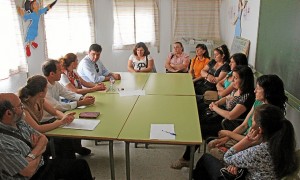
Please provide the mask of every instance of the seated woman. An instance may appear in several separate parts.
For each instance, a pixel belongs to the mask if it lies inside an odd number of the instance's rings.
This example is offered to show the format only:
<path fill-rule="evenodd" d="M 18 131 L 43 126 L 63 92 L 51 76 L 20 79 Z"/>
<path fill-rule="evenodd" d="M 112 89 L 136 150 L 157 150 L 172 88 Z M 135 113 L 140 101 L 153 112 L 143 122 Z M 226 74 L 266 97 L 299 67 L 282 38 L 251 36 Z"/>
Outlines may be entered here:
<path fill-rule="evenodd" d="M 205 107 L 208 106 L 204 103 L 198 104 L 198 107 L 200 123 L 202 138 L 205 139 L 210 136 L 217 136 L 218 131 L 222 130 L 221 125 L 222 118 L 225 118 L 231 120 L 239 118 L 245 118 L 250 110 L 255 98 L 254 97 L 254 79 L 252 71 L 248 66 L 237 66 L 233 71 L 233 75 L 234 79 L 233 83 L 235 90 L 229 95 L 209 105 L 210 110 L 216 113 L 211 115 L 206 114 L 207 111 Z M 183 156 L 178 160 L 171 165 L 171 168 L 180 169 L 189 165 L 190 155 L 190 146 L 187 146 L 186 150 Z M 225 109 L 220 108 L 223 105 L 225 105 Z M 198 145 L 195 149 L 199 148 Z"/>
<path fill-rule="evenodd" d="M 166 71 L 168 73 L 184 73 L 188 72 L 188 68 L 190 63 L 189 55 L 185 53 L 184 54 L 184 49 L 182 43 L 180 42 L 175 42 L 173 46 L 173 48 L 174 52 L 170 53 L 167 58 L 165 65 Z"/>
<path fill-rule="evenodd" d="M 129 72 L 152 72 L 154 67 L 154 60 L 150 55 L 150 53 L 147 47 L 144 42 L 140 42 L 138 43 L 137 43 L 133 50 L 133 54 L 129 56 L 128 64 L 127 68 Z"/>
<path fill-rule="evenodd" d="M 229 63 L 228 65 L 229 57 L 229 52 L 227 47 L 224 43 L 224 45 L 214 49 L 214 55 L 215 59 L 211 60 L 201 71 L 201 76 L 205 78 L 201 81 L 197 81 L 194 85 L 195 87 L 195 91 L 197 95 L 203 95 L 206 91 L 210 90 L 217 91 L 216 84 L 223 79 L 230 70 Z"/>
<path fill-rule="evenodd" d="M 269 104 L 263 104 L 255 109 L 254 112 L 253 123 L 251 131 L 240 141 L 232 147 L 225 153 L 224 158 L 225 163 L 228 165 L 227 169 L 231 174 L 236 174 L 238 168 L 244 168 L 248 171 L 246 174 L 245 179 L 263 179 L 267 180 L 272 179 L 280 179 L 293 172 L 297 169 L 297 160 L 295 152 L 295 135 L 293 126 L 290 121 L 286 120 L 282 111 L 279 107 Z M 221 179 L 220 169 L 224 166 L 219 160 L 208 154 L 204 154 L 197 163 L 196 167 L 193 172 L 193 179 Z"/>
<path fill-rule="evenodd" d="M 78 65 L 78 61 L 77 56 L 73 53 L 69 53 L 64 56 L 64 58 L 60 58 L 59 61 L 62 66 L 62 71 L 61 78 L 59 82 L 69 90 L 74 92 L 78 94 L 85 94 L 96 91 L 101 91 L 106 89 L 105 85 L 102 83 L 96 84 L 89 82 L 87 82 L 80 77 L 75 71 Z"/>
<path fill-rule="evenodd" d="M 43 76 L 39 75 L 35 75 L 28 79 L 27 83 L 24 87 L 20 89 L 19 93 L 19 97 L 24 105 L 25 121 L 33 128 L 42 133 L 48 132 L 61 126 L 61 125 L 68 124 L 74 120 L 75 113 L 70 113 L 66 115 L 59 111 L 55 109 L 49 104 L 45 101 L 45 97 L 47 92 L 47 79 Z M 54 142 L 55 142 L 56 154 L 58 157 L 65 158 L 76 159 L 75 152 L 80 153 L 84 155 L 89 154 L 90 150 L 81 146 L 80 140 L 70 139 L 60 139 L 56 138 Z M 45 111 L 52 115 L 57 117 L 58 119 L 49 123 L 45 124 L 41 123 L 44 111 Z"/>
<path fill-rule="evenodd" d="M 193 82 L 195 82 L 199 80 L 204 77 L 201 76 L 201 70 L 209 63 L 210 59 L 209 54 L 207 48 L 205 44 L 197 44 L 196 49 L 196 56 L 191 60 L 190 69 L 189 67 L 189 72 L 192 76 L 193 78 Z"/>
<path fill-rule="evenodd" d="M 254 103 L 251 110 L 248 114 L 244 120 L 242 124 L 237 127 L 232 131 L 228 130 L 223 130 L 219 131 L 218 136 L 220 138 L 210 141 L 208 144 L 208 149 L 210 154 L 219 159 L 222 160 L 223 156 L 227 149 L 228 149 L 241 140 L 246 136 L 250 129 L 252 125 L 253 112 L 255 108 L 262 104 L 271 104 L 276 106 L 280 108 L 285 113 L 285 104 L 287 100 L 287 96 L 285 94 L 283 81 L 276 75 L 261 75 L 257 80 L 255 92 L 256 101 Z"/>
<path fill-rule="evenodd" d="M 229 94 L 234 90 L 233 86 L 231 82 L 233 81 L 232 70 L 238 65 L 248 65 L 248 63 L 246 55 L 242 53 L 236 53 L 230 57 L 230 63 L 229 63 L 231 71 L 226 75 L 226 77 L 217 83 L 216 86 L 218 93 L 219 97 L 223 97 L 228 95 Z"/>

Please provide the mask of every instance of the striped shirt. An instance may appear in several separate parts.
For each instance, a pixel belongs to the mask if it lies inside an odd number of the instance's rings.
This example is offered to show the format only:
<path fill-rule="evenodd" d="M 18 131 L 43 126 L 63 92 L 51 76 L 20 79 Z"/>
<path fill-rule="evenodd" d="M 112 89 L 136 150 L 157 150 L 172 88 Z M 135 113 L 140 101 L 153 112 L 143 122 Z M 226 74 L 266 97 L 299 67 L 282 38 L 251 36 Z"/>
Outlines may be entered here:
<path fill-rule="evenodd" d="M 27 155 L 33 150 L 23 141 L 19 139 L 12 136 L 0 133 L 0 179 L 11 180 L 26 180 L 30 177 L 24 177 L 19 174 L 18 173 L 26 167 L 30 163 L 26 159 Z M 11 126 L 3 124 L 4 123 L 0 122 L 0 128 L 8 130 L 22 136 L 30 142 L 31 142 L 31 135 L 35 133 L 40 134 L 23 121 L 17 122 L 17 129 Z M 40 161 L 39 167 L 43 165 L 43 160 Z"/>

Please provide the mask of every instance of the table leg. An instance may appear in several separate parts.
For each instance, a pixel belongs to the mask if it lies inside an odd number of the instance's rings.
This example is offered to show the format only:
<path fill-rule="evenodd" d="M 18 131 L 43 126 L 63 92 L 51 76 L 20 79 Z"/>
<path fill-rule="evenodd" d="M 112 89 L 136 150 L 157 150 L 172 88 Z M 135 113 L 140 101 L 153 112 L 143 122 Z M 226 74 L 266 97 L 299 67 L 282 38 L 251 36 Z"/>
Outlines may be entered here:
<path fill-rule="evenodd" d="M 51 136 L 49 142 L 50 140 L 50 152 L 51 150 L 52 159 L 55 159 L 56 157 L 55 151 L 54 138 L 52 137 Z"/>
<path fill-rule="evenodd" d="M 130 153 L 129 148 L 130 142 L 125 142 L 125 148 L 126 162 L 126 176 L 127 180 L 130 180 Z"/>
<path fill-rule="evenodd" d="M 190 149 L 190 157 L 189 172 L 189 180 L 192 180 L 193 167 L 194 163 L 194 157 L 195 149 L 195 145 L 192 145 Z"/>
<path fill-rule="evenodd" d="M 110 163 L 111 175 L 111 179 L 114 180 L 115 180 L 115 175 L 114 162 L 113 147 L 113 141 L 109 141 L 109 151 Z"/>

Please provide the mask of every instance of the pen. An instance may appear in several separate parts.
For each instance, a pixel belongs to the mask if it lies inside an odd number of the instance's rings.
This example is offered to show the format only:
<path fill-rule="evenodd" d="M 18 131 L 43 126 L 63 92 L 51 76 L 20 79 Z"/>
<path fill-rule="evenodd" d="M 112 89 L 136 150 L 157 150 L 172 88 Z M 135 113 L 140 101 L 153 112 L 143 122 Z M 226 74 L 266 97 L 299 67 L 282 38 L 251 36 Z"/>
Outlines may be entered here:
<path fill-rule="evenodd" d="M 168 131 L 162 130 L 163 132 L 168 133 L 172 135 L 176 136 L 176 133 L 173 133 Z"/>

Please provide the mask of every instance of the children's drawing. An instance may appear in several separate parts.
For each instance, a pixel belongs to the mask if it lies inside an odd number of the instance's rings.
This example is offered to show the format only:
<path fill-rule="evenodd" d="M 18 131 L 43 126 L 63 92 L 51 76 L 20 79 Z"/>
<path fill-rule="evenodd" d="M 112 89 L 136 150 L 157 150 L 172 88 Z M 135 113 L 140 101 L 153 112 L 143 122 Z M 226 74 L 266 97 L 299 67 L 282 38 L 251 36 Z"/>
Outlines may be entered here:
<path fill-rule="evenodd" d="M 44 14 L 54 6 L 57 1 L 57 0 L 47 6 L 48 7 L 42 8 L 40 10 L 40 3 L 36 0 L 25 0 L 24 7 L 24 9 L 18 7 L 18 12 L 24 19 L 24 21 L 30 20 L 30 24 L 28 25 L 28 29 L 27 29 L 25 41 L 26 43 L 25 50 L 27 57 L 31 56 L 31 51 L 30 46 L 34 48 L 37 48 L 39 44 L 34 41 L 35 39 L 38 35 L 38 28 L 40 17 L 40 16 Z"/>
<path fill-rule="evenodd" d="M 242 30 L 241 23 L 241 19 L 243 12 L 243 11 L 245 8 L 247 4 L 248 0 L 239 0 L 238 3 L 238 12 L 236 17 L 234 21 L 235 27 L 235 36 L 236 36 L 240 37 L 241 35 Z"/>

